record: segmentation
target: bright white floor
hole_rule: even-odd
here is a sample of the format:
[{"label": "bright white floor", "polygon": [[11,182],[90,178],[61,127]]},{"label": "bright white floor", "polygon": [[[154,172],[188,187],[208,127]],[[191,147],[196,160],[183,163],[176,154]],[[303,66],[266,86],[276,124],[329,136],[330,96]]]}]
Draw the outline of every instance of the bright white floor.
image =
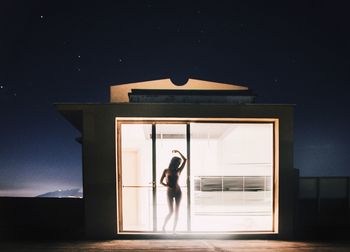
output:
[{"label": "bright white floor", "polygon": [[[192,201],[191,218],[191,230],[195,232],[229,232],[262,231],[271,231],[273,223],[272,214],[271,192],[237,192],[228,191],[224,192],[196,192],[193,197]],[[166,216],[168,212],[168,208],[165,191],[159,191],[157,199],[157,216],[158,230],[161,230]],[[183,189],[183,197],[180,207],[179,218],[176,232],[187,231],[187,198],[186,191]],[[152,217],[152,209],[148,213],[148,218],[147,225],[135,226],[129,226],[129,230],[152,231],[152,225],[151,221]],[[172,230],[173,222],[173,216],[168,223],[166,230]]]}]

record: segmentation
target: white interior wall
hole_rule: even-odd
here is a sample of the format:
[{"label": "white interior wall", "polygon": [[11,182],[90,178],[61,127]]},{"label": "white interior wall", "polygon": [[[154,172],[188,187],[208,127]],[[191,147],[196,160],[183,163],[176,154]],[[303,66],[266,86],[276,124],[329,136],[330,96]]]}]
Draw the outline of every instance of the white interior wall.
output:
[{"label": "white interior wall", "polygon": [[[219,136],[215,139],[207,138],[195,138],[191,139],[191,166],[193,176],[272,176],[273,154],[273,128],[272,124],[232,124]],[[195,125],[192,129],[191,134],[200,135],[195,132],[200,130],[201,125]],[[213,125],[213,129],[215,132],[215,125]],[[208,128],[208,125],[203,126]]]},{"label": "white interior wall", "polygon": [[[144,125],[132,124],[128,125],[122,125],[122,165],[123,169],[122,178],[124,188],[123,191],[123,213],[123,224],[125,230],[151,230],[152,210],[153,209],[151,195],[152,188],[150,187],[152,182],[152,141],[145,136],[151,133],[151,127],[145,127]],[[134,187],[136,186],[143,186],[141,187]]]}]

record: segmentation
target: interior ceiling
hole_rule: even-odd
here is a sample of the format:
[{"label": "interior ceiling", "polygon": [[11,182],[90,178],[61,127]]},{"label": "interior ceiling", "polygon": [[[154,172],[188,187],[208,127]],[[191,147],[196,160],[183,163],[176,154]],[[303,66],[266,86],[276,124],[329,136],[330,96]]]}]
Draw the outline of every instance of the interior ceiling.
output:
[{"label": "interior ceiling", "polygon": [[[238,127],[243,125],[240,123],[191,123],[191,139],[219,139],[229,135],[233,131]],[[139,145],[140,141],[149,140],[152,138],[152,124],[122,124],[122,134],[128,137],[122,139],[124,147],[131,148],[135,147],[135,148]],[[157,124],[156,127],[157,139],[182,139],[186,142],[186,124]]]},{"label": "interior ceiling", "polygon": [[[230,131],[234,129],[235,125],[223,123],[221,124],[200,124],[193,123],[191,126],[191,139],[217,139],[226,134]],[[161,124],[156,126],[156,134],[157,138],[166,139],[186,139],[186,125],[182,124],[175,125],[167,124]],[[144,135],[146,139],[151,139],[151,133],[149,130],[149,126],[145,125],[143,127]]]}]

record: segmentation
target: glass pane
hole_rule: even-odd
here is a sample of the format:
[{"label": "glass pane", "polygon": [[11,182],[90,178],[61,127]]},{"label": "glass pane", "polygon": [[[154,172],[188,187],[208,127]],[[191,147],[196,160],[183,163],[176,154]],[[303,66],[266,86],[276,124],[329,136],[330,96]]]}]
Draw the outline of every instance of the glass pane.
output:
[{"label": "glass pane", "polygon": [[[186,126],[185,124],[156,124],[156,161],[157,167],[156,171],[157,177],[157,230],[161,231],[166,217],[169,213],[168,198],[167,190],[174,190],[166,187],[159,183],[164,170],[168,168],[171,159],[175,156],[180,157],[178,153],[172,153],[172,150],[178,150],[187,157]],[[187,186],[186,182],[187,172],[187,164],[181,173],[178,181],[181,191],[181,198],[176,231],[183,231],[187,230]],[[172,231],[173,227],[175,214],[172,214],[166,226],[166,231]],[[171,198],[173,205],[175,211],[175,198]]]},{"label": "glass pane", "polygon": [[272,202],[273,150],[273,123],[192,123],[191,128],[191,166],[192,192],[191,225],[192,231],[271,231],[273,227]]},{"label": "glass pane", "polygon": [[152,187],[152,129],[150,124],[121,124],[122,172],[122,205],[123,227],[123,231],[153,231],[153,216]]}]

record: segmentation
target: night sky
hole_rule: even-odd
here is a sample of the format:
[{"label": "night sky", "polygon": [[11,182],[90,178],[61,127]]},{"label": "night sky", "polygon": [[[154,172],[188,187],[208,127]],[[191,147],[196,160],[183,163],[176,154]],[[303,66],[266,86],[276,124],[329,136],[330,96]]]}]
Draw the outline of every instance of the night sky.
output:
[{"label": "night sky", "polygon": [[0,8],[0,195],[17,196],[31,196],[54,190],[82,187],[81,147],[73,140],[81,134],[54,110],[53,102],[90,102],[107,103],[109,99],[109,86],[113,84],[168,78],[179,82],[191,78],[248,86],[258,95],[257,103],[281,103],[296,104],[295,133],[295,167],[299,169],[301,176],[350,176],[350,156],[349,111],[350,55],[349,8],[339,1],[172,1],[95,1],[91,4],[86,1],[23,1],[1,0]]}]

